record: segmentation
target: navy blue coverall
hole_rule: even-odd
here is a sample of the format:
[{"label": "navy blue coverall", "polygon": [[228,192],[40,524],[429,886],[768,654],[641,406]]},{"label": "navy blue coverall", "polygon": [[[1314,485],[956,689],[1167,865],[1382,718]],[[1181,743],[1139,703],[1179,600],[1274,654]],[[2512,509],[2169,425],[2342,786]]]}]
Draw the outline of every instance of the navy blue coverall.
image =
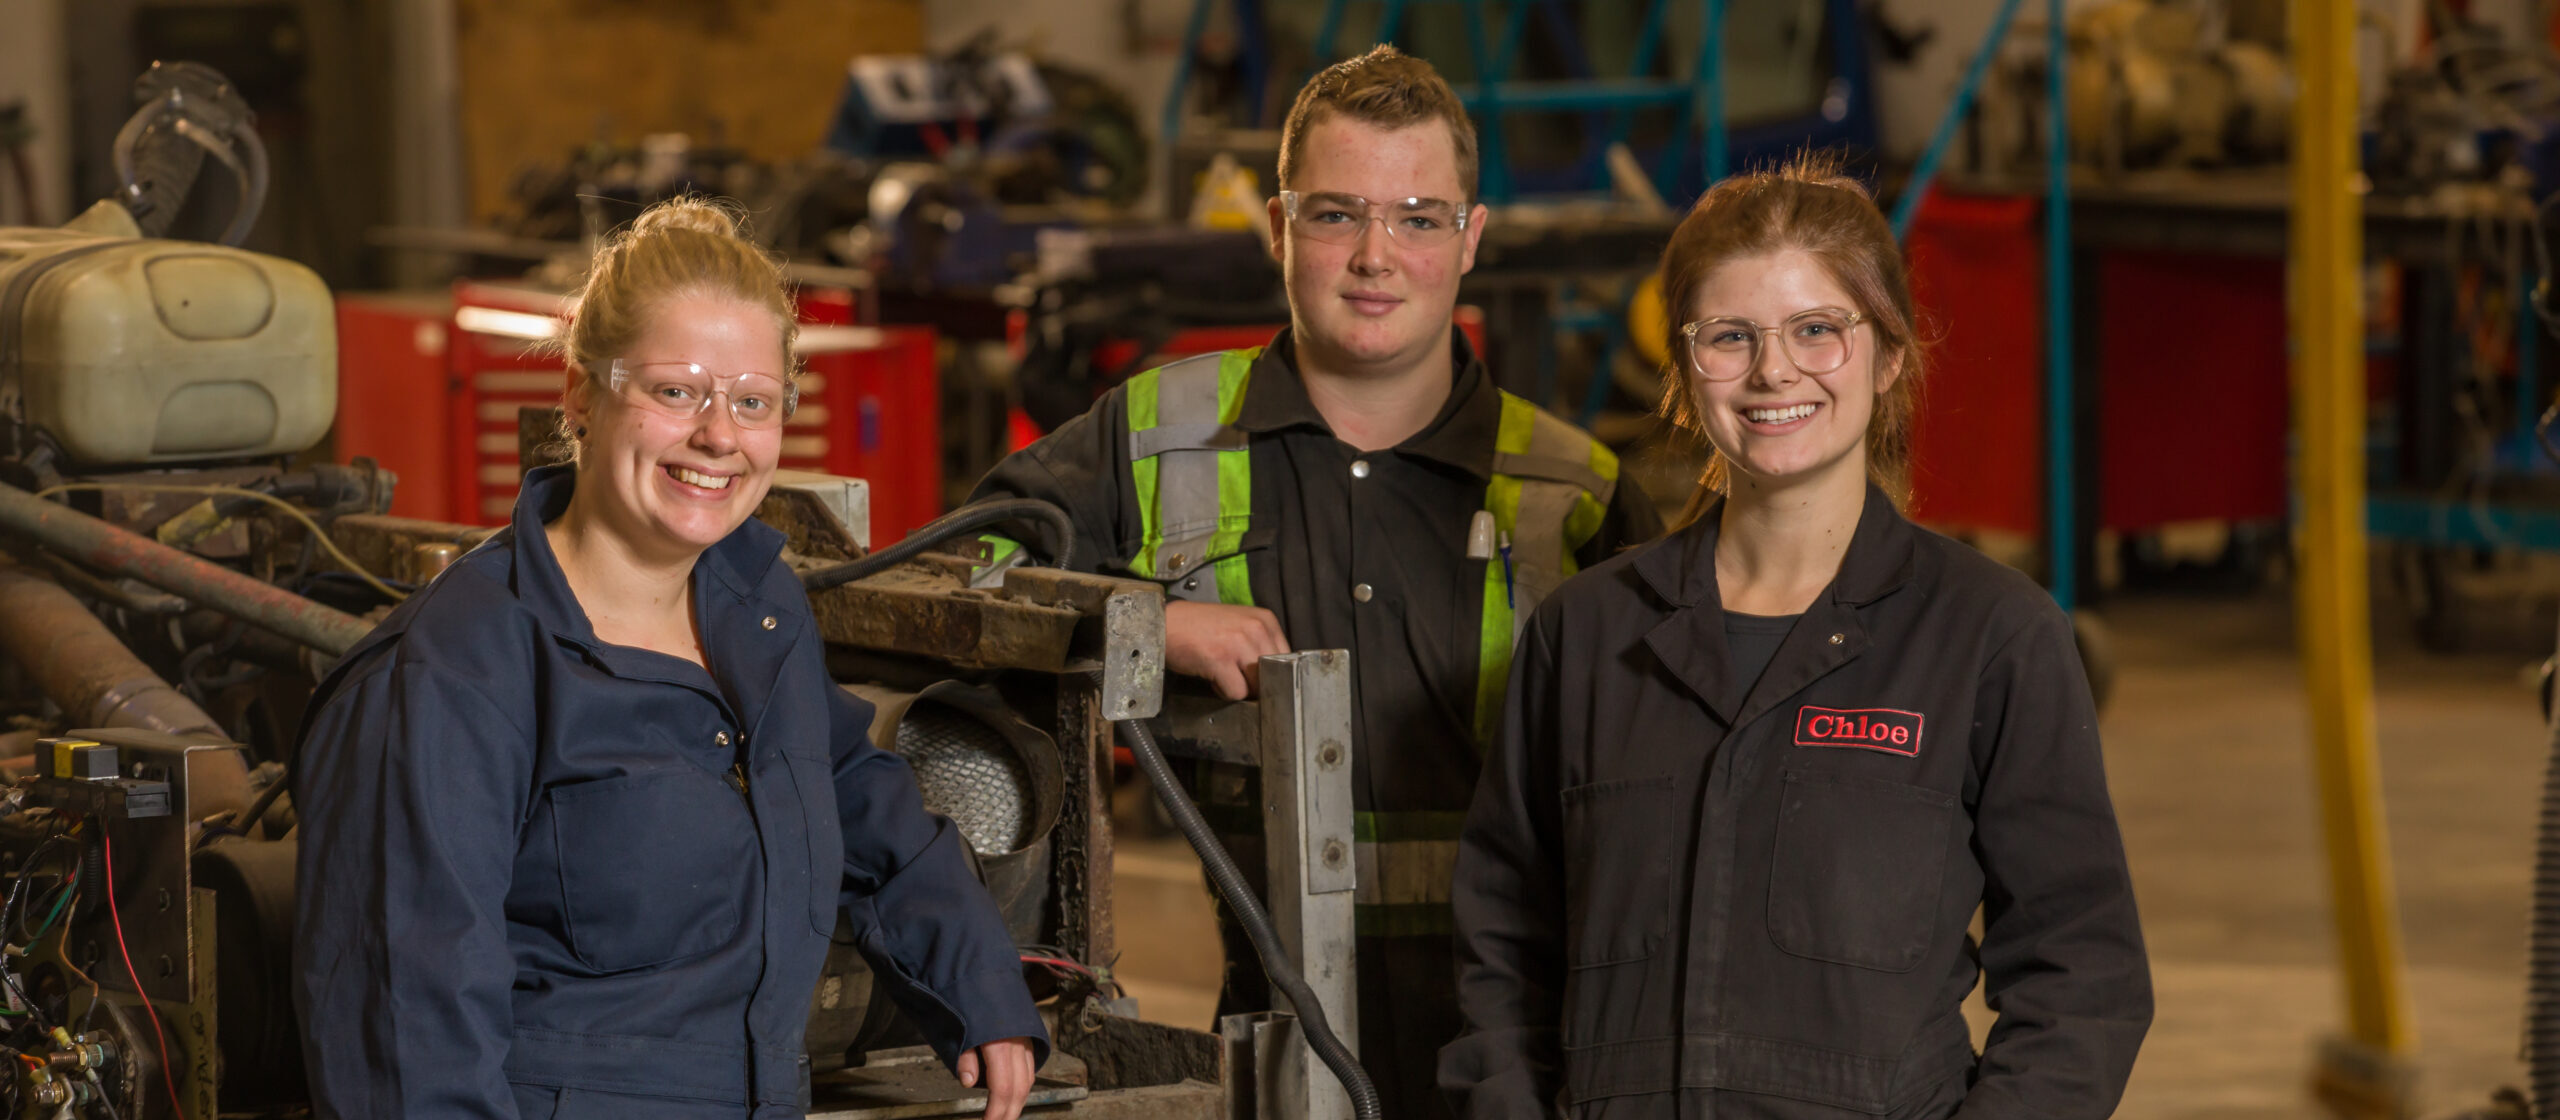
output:
[{"label": "navy blue coverall", "polygon": [[872,710],[830,681],[805,593],[779,557],[782,534],[753,520],[702,554],[692,586],[709,671],[676,657],[598,641],[541,529],[566,509],[576,479],[568,467],[528,474],[512,523],[400,607],[320,685],[297,766],[300,835],[296,996],[314,1099],[320,1117],[608,1117],[623,1120],[801,1116],[804,1021],[839,907],[847,907],[862,954],[946,1063],[986,1041],[1029,1036],[1043,1060],[1048,1044],[1001,916],[969,871],[955,826],[925,811],[906,763],[867,741]]}]

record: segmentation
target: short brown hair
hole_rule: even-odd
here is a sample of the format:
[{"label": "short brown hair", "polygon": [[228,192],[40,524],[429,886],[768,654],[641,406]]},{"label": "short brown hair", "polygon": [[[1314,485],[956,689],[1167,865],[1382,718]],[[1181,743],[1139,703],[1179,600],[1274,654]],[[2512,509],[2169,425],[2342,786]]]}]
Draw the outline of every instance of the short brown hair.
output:
[{"label": "short brown hair", "polygon": [[1277,171],[1279,184],[1286,188],[1302,155],[1307,131],[1335,113],[1383,129],[1399,129],[1434,119],[1447,123],[1457,159],[1462,204],[1472,203],[1476,195],[1479,165],[1476,137],[1472,122],[1457,94],[1427,61],[1405,54],[1392,45],[1382,44],[1361,55],[1326,67],[1300,90],[1284,122]]},{"label": "short brown hair", "polygon": [[[1663,414],[1686,431],[1703,433],[1703,421],[1689,388],[1689,340],[1680,333],[1697,293],[1713,270],[1731,261],[1795,250],[1811,255],[1850,296],[1877,336],[1877,369],[1899,361],[1895,383],[1879,395],[1865,436],[1867,474],[1899,504],[1908,498],[1911,433],[1924,363],[1905,259],[1888,223],[1861,182],[1845,174],[1837,157],[1809,153],[1777,169],[1739,175],[1719,183],[1702,195],[1667,243],[1660,270],[1670,366],[1664,370]],[[1729,485],[1730,463],[1712,449],[1698,487],[1674,527],[1683,527],[1698,520]]]}]

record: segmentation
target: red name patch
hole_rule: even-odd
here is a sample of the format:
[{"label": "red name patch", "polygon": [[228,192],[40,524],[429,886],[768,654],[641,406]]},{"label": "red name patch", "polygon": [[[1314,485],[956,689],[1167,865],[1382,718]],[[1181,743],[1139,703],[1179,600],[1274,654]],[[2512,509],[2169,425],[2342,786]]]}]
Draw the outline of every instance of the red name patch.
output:
[{"label": "red name patch", "polygon": [[1799,746],[1862,748],[1915,757],[1919,750],[1924,721],[1920,713],[1891,709],[1863,709],[1841,710],[1807,706],[1800,709],[1795,727],[1794,743]]}]

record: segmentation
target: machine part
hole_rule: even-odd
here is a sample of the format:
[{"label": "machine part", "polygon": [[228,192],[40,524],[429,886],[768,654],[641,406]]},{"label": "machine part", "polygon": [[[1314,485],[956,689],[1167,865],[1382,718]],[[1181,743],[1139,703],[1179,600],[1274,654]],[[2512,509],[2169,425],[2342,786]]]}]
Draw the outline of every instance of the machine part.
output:
[{"label": "machine part", "polygon": [[11,529],[85,564],[116,575],[129,576],[288,637],[334,657],[345,653],[374,628],[372,624],[222,567],[198,559],[131,532],[12,487],[0,486],[0,527]]},{"label": "machine part", "polygon": [[33,675],[42,691],[76,723],[182,733],[221,734],[221,728],[211,716],[159,678],[70,593],[56,583],[14,566],[0,564],[0,651]]},{"label": "machine part", "polygon": [[238,188],[237,207],[219,239],[226,246],[238,246],[253,227],[267,191],[269,171],[265,147],[254,127],[255,114],[221,72],[194,62],[157,62],[135,81],[135,94],[142,108],[120,128],[111,152],[120,187],[117,197],[153,237],[168,232],[193,187],[204,156],[212,156],[231,172]]},{"label": "machine part", "polygon": [[872,741],[903,756],[913,769],[927,808],[952,819],[976,854],[987,861],[1024,851],[1048,835],[1058,822],[1064,795],[1064,776],[1055,741],[1023,720],[992,690],[946,679],[916,693],[902,693],[864,684],[843,687],[875,705]]},{"label": "machine part", "polygon": [[[1339,1045],[1356,1052],[1357,959],[1354,910],[1356,879],[1352,743],[1352,709],[1348,652],[1327,650],[1264,657],[1260,673],[1261,789],[1285,791],[1284,796],[1262,798],[1270,918],[1288,958],[1296,962],[1318,1004],[1312,1008],[1291,992],[1291,1009],[1311,1035],[1329,1021],[1345,1024]],[[1346,1077],[1338,1085],[1304,1061],[1305,1049],[1291,1049],[1282,1055],[1277,1077],[1262,1084],[1263,1115],[1347,1120],[1360,1093]]]},{"label": "machine part", "polygon": [[334,303],[323,282],[309,268],[280,258],[199,243],[102,237],[68,230],[0,228],[0,406],[0,413],[47,433],[71,461],[90,464],[128,464],[296,454],[318,442],[334,419],[337,387]]},{"label": "machine part", "polygon": [[221,1029],[216,1040],[222,1060],[222,1103],[226,1111],[286,1105],[305,1100],[306,1086],[297,1019],[291,999],[296,843],[291,837],[274,843],[230,838],[199,851],[190,858],[196,888],[210,898],[221,951],[213,963],[214,989],[222,995]]},{"label": "machine part", "polygon": [[1002,592],[1016,600],[1051,604],[1079,611],[1089,622],[1079,627],[1079,645],[1091,651],[1096,644],[1087,633],[1092,619],[1100,618],[1100,649],[1085,656],[1097,656],[1103,669],[1101,699],[1105,713],[1114,719],[1151,718],[1160,712],[1164,693],[1164,598],[1162,586],[1146,581],[1087,576],[1055,568],[1014,567],[1003,574]]},{"label": "machine part", "polygon": [[[963,1117],[981,1114],[988,1100],[984,1090],[965,1090],[955,1097],[952,1079],[932,1051],[922,1046],[882,1052],[859,1070],[843,1070],[811,1086],[818,1103],[807,1114],[807,1120],[892,1120],[896,1118],[944,1116]],[[1036,1079],[1025,1104],[1033,1109],[1087,1100],[1092,1093],[1085,1085],[1066,1082],[1056,1075],[1075,1066],[1072,1059],[1056,1061]]]},{"label": "machine part", "polygon": [[[1308,1046],[1339,1081],[1358,1120],[1382,1120],[1383,1114],[1377,1091],[1354,1053],[1333,1030],[1324,1004],[1293,964],[1270,916],[1180,784],[1144,722],[1128,719],[1116,725],[1159,799],[1201,859],[1215,888],[1242,925],[1275,989],[1282,992],[1298,1015]],[[1342,651],[1318,651],[1265,659],[1265,665],[1291,658],[1348,658]],[[1308,1116],[1303,1111],[1270,1113],[1281,1116]],[[1350,865],[1349,852],[1344,851],[1341,862]],[[1301,1089],[1299,1099],[1314,1106]],[[1343,895],[1347,918],[1349,895]]]},{"label": "machine part", "polygon": [[1055,505],[1034,499],[999,499],[970,503],[915,530],[898,543],[857,560],[802,573],[803,586],[814,592],[853,582],[904,563],[930,549],[1007,524],[1032,524],[1048,530],[1047,550],[1057,568],[1072,568],[1076,533],[1066,514]]}]

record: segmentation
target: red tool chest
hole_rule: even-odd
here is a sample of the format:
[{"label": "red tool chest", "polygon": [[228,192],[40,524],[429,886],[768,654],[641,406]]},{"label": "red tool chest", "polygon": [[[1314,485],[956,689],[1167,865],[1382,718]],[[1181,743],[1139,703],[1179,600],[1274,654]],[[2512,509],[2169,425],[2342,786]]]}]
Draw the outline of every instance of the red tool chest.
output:
[{"label": "red tool chest", "polygon": [[[402,476],[394,510],[402,515],[483,524],[504,523],[519,487],[518,417],[521,407],[557,405],[566,384],[562,363],[547,349],[569,304],[560,293],[519,284],[466,281],[454,285],[447,316],[430,320],[437,301],[415,297],[341,297],[341,330],[339,459],[371,454]],[[929,328],[855,326],[852,300],[844,293],[812,287],[800,295],[804,322],[798,348],[806,368],[800,407],[785,429],[781,467],[866,479],[870,483],[872,543],[888,544],[941,512],[939,393],[935,333]],[[441,328],[443,354],[427,356],[419,343]]]}]

